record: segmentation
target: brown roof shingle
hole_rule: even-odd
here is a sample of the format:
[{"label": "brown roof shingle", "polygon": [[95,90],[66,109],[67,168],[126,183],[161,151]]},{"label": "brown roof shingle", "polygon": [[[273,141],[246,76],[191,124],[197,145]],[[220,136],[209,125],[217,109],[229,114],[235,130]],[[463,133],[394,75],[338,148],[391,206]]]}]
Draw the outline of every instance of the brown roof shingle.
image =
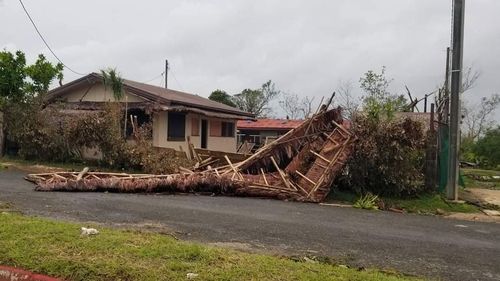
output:
[{"label": "brown roof shingle", "polygon": [[[160,103],[170,103],[173,105],[181,105],[204,109],[250,117],[254,117],[254,115],[236,108],[196,95],[179,91],[173,90],[125,79],[124,80],[124,89],[136,95],[151,101],[156,101]],[[66,94],[72,89],[79,87],[83,84],[89,84],[102,81],[102,76],[97,73],[92,73],[90,74],[54,89],[49,92],[48,97],[49,101],[51,101]]]}]

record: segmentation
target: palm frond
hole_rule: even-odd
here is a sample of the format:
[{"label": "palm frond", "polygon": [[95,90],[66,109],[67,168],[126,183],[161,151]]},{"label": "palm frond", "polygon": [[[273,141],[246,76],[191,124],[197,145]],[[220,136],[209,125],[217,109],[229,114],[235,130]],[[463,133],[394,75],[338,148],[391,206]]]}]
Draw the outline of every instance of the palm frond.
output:
[{"label": "palm frond", "polygon": [[121,78],[120,74],[117,72],[115,68],[109,68],[105,70],[101,70],[101,74],[103,78],[103,83],[106,90],[109,86],[110,87],[113,93],[114,98],[118,101],[122,99],[124,95],[123,90],[123,78]]}]

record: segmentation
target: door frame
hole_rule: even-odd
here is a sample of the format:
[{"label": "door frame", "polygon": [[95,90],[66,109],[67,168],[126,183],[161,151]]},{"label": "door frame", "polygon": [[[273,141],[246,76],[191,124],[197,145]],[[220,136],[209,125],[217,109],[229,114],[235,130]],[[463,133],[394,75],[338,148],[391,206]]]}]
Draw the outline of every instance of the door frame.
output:
[{"label": "door frame", "polygon": [[208,147],[208,120],[206,119],[201,119],[200,130],[200,147],[204,149],[207,149]]}]

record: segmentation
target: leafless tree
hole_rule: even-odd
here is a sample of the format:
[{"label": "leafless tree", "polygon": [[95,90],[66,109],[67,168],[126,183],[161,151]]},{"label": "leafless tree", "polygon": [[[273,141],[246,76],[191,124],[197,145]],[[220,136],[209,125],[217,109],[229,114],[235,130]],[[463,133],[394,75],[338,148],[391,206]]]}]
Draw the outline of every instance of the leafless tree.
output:
[{"label": "leafless tree", "polygon": [[490,97],[483,97],[479,103],[472,104],[468,104],[464,103],[462,107],[462,112],[464,116],[463,122],[466,128],[465,137],[472,140],[476,140],[484,134],[486,130],[493,126],[493,122],[491,119],[491,115],[493,114],[500,104],[500,94],[495,94]]},{"label": "leafless tree", "polygon": [[338,85],[336,92],[340,99],[339,105],[342,107],[346,118],[351,119],[360,109],[361,100],[353,96],[353,86],[352,82],[348,81],[339,80]]},{"label": "leafless tree", "polygon": [[282,93],[282,98],[279,102],[280,107],[281,107],[290,119],[296,119],[301,112],[300,104],[299,103],[299,98],[297,94],[286,93]]},{"label": "leafless tree", "polygon": [[280,106],[287,115],[288,118],[293,119],[299,119],[297,118],[303,119],[308,118],[312,114],[314,102],[314,98],[306,97],[301,98],[296,94],[287,93],[283,93],[282,98],[279,102]]},{"label": "leafless tree", "polygon": [[461,92],[464,93],[469,90],[473,88],[476,84],[477,81],[481,75],[480,71],[474,69],[473,66],[468,66],[463,73],[462,78],[462,87]]},{"label": "leafless tree", "polygon": [[314,103],[314,97],[311,97],[307,96],[301,99],[301,111],[304,119],[308,118],[309,116],[310,118],[313,113]]}]

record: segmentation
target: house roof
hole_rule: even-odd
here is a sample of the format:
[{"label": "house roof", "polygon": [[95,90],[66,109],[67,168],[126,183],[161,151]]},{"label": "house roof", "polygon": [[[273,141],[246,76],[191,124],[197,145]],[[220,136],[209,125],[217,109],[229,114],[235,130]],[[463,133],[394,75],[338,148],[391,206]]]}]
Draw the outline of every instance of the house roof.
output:
[{"label": "house roof", "polygon": [[304,122],[303,120],[299,120],[277,119],[258,119],[254,120],[239,120],[237,123],[237,129],[258,130],[289,130],[297,127]]},{"label": "house roof", "polygon": [[[178,105],[185,106],[226,113],[238,116],[254,117],[254,115],[236,108],[196,95],[179,91],[173,90],[125,79],[124,78],[123,85],[125,91],[133,94],[150,101],[157,102],[161,104]],[[90,85],[98,82],[102,82],[102,76],[97,73],[90,73],[90,74],[59,87],[49,91],[48,96],[49,102],[63,96],[71,91],[71,90],[79,88],[85,85]]]},{"label": "house roof", "polygon": [[430,128],[430,123],[431,113],[427,112],[396,112],[394,116],[398,119],[403,119],[408,118],[414,121],[420,122],[424,125],[424,129],[427,130]]}]

